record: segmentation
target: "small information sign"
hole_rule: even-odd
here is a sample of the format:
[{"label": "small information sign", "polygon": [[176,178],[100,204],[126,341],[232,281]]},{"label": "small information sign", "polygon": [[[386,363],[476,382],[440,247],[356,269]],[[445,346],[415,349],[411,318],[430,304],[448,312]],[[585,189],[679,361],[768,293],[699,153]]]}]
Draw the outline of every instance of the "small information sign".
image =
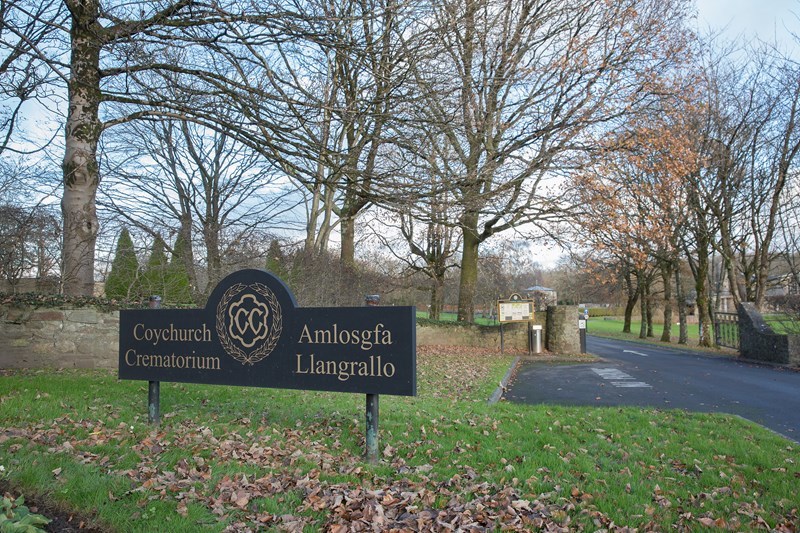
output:
[{"label": "small information sign", "polygon": [[512,294],[510,298],[506,300],[498,300],[498,317],[500,322],[528,322],[534,320],[534,300],[523,299],[517,294]]}]

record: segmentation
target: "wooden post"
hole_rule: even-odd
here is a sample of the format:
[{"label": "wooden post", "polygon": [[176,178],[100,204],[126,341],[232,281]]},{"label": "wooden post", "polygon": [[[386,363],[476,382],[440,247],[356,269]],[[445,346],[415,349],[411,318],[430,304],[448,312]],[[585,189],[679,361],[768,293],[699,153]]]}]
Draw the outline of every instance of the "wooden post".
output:
[{"label": "wooden post", "polygon": [[[160,381],[149,381],[148,392],[148,423],[156,426],[160,424]],[[149,307],[152,309],[156,309],[160,308],[161,301],[161,297],[157,295],[154,295],[149,298]]]}]

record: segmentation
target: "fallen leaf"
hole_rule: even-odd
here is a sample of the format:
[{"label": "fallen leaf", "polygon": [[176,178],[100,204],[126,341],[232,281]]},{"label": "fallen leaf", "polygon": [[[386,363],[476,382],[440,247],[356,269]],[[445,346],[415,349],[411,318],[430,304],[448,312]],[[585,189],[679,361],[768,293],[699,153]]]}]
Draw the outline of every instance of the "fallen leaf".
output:
[{"label": "fallen leaf", "polygon": [[188,516],[188,509],[187,505],[185,501],[180,501],[177,506],[177,513],[184,517]]}]

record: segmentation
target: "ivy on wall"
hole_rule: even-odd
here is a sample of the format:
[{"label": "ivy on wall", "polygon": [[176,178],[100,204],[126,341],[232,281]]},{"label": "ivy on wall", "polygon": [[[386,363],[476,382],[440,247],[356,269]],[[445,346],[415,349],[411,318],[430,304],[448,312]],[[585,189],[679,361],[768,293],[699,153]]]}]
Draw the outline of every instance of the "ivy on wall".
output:
[{"label": "ivy on wall", "polygon": [[[28,293],[20,293],[16,294],[0,293],[0,305],[30,306],[36,308],[48,307],[53,308],[80,308],[89,307],[107,311],[113,311],[121,309],[130,309],[145,308],[149,305],[148,301],[143,299],[135,300],[120,300],[97,297],[88,297],[82,296],[78,297],[54,294]],[[190,305],[175,305],[182,308],[195,307]]]}]

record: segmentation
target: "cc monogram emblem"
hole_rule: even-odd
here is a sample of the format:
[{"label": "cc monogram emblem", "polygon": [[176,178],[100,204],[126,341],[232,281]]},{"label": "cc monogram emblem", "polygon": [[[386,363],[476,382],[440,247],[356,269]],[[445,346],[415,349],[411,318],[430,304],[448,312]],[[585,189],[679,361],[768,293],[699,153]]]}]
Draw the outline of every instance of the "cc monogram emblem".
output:
[{"label": "cc monogram emblem", "polygon": [[265,285],[258,283],[246,285],[240,283],[233,286],[226,291],[217,307],[217,330],[222,346],[229,355],[243,364],[255,364],[269,355],[275,347],[282,331],[282,322],[281,307],[274,293]]},{"label": "cc monogram emblem", "polygon": [[229,319],[229,332],[232,338],[238,341],[246,348],[252,348],[257,342],[266,339],[268,332],[268,324],[269,308],[266,303],[258,301],[253,294],[243,294],[238,301],[230,305],[228,309]]}]

